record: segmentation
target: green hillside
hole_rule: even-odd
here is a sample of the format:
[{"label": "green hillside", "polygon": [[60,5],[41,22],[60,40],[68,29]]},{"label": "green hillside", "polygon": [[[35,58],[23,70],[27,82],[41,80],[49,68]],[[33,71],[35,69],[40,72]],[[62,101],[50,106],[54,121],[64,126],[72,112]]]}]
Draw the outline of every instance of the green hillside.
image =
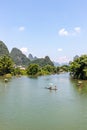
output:
[{"label": "green hillside", "polygon": [[7,47],[4,42],[0,41],[0,56],[9,55],[9,52]]},{"label": "green hillside", "polygon": [[23,54],[19,49],[15,48],[13,48],[10,54],[11,57],[16,65],[28,66],[26,65],[28,65],[30,61],[26,56],[26,55]]}]

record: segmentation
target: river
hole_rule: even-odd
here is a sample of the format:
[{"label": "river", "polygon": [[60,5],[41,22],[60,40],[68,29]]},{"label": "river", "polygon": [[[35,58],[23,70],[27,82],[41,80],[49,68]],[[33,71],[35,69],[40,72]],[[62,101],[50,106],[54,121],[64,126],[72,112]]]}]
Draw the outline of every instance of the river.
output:
[{"label": "river", "polygon": [[[10,79],[6,84],[3,79],[0,79],[0,130],[87,130],[87,81],[83,81],[83,83],[81,87],[80,88],[77,84],[78,80],[71,80],[68,73],[63,74],[46,76],[42,76],[37,78],[30,78],[26,76],[18,77],[20,78],[14,77]],[[58,90],[51,90],[45,89],[45,87],[49,87],[50,85],[57,86]]]}]

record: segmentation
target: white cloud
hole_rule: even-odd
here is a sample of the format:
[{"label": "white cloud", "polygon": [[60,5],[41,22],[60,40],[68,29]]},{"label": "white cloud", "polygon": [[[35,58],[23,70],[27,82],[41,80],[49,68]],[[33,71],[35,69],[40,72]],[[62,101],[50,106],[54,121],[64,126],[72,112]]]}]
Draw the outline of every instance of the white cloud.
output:
[{"label": "white cloud", "polygon": [[69,34],[67,30],[64,29],[66,28],[61,28],[63,29],[60,29],[58,33],[59,33],[60,36],[68,36]]},{"label": "white cloud", "polygon": [[28,49],[24,47],[19,50],[23,51],[21,52],[25,54],[28,52]]},{"label": "white cloud", "polygon": [[66,56],[62,56],[64,57],[59,57],[58,60],[59,63],[67,63],[71,60]]},{"label": "white cloud", "polygon": [[59,53],[60,52],[64,50],[62,48],[58,48]]},{"label": "white cloud", "polygon": [[25,27],[24,26],[20,26],[19,29],[19,31],[24,31],[25,29]]},{"label": "white cloud", "polygon": [[81,28],[80,27],[76,27],[73,29],[68,31],[64,28],[60,29],[58,32],[59,35],[62,36],[75,36],[81,32]]},{"label": "white cloud", "polygon": [[75,27],[74,29],[76,33],[80,33],[81,32],[81,28],[79,27]]}]

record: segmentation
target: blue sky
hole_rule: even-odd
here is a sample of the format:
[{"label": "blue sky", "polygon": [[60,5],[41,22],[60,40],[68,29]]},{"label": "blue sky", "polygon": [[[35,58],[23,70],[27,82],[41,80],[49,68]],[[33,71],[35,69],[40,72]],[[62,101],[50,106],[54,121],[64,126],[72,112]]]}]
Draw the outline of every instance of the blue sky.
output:
[{"label": "blue sky", "polygon": [[51,59],[52,60],[58,62],[66,62],[70,60],[76,55],[78,55],[87,54],[87,46],[86,48],[87,40],[87,0],[0,0],[0,40],[2,40],[8,47],[8,48],[10,52],[13,47],[16,47],[20,49],[27,55],[32,52],[33,56],[41,57],[45,57],[47,54]]}]

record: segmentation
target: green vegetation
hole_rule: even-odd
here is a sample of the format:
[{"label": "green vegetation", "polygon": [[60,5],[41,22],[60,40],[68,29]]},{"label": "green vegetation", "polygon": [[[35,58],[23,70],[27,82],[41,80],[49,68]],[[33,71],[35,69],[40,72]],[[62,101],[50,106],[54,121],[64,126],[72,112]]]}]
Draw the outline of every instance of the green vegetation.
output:
[{"label": "green vegetation", "polygon": [[0,42],[0,56],[9,55],[9,52],[7,47],[1,40]]},{"label": "green vegetation", "polygon": [[54,66],[53,62],[52,62],[48,56],[47,56],[44,58],[38,58],[35,56],[34,58],[31,53],[29,56],[29,58],[25,56],[27,55],[25,55],[17,48],[13,48],[10,54],[9,53],[7,46],[1,41],[0,42],[0,56],[5,56],[3,55],[10,56],[14,62],[15,65],[18,66],[22,66],[26,67],[30,64],[37,64],[42,67],[49,64],[50,65]]},{"label": "green vegetation", "polygon": [[30,76],[36,76],[45,75],[54,74],[62,72],[66,72],[68,69],[67,70],[68,66],[54,67],[56,66],[50,65],[48,64],[42,67],[37,64],[34,63],[29,65],[27,68],[28,69],[25,69],[19,66],[20,67],[15,66],[15,64],[13,63],[11,58],[7,56],[4,56],[0,58],[0,75],[8,75],[6,76],[13,75],[26,75],[26,74]]},{"label": "green vegetation", "polygon": [[20,75],[26,75],[26,70],[22,69],[19,67],[15,67],[13,62],[11,58],[7,56],[4,56],[0,57],[0,76],[4,76],[8,78],[9,78],[13,75],[17,75],[15,76]]},{"label": "green vegetation", "polygon": [[73,78],[78,79],[87,79],[87,55],[82,55],[82,56],[75,58],[74,58],[73,62],[70,62],[70,73]]},{"label": "green vegetation", "polygon": [[69,66],[67,65],[63,65],[59,67],[59,72],[68,72],[69,70]]},{"label": "green vegetation", "polygon": [[30,62],[30,64],[37,64],[42,67],[49,64],[49,65],[54,66],[53,62],[52,62],[48,56],[44,57],[46,58],[37,58],[37,59]]},{"label": "green vegetation", "polygon": [[[31,64],[27,67],[26,71],[28,75],[33,76],[47,75],[56,74],[57,73],[58,74],[62,72],[68,72],[69,68],[69,66],[63,65],[65,66],[57,67],[50,65],[49,64],[42,67],[36,64]],[[61,68],[62,68],[62,69],[61,70]]]},{"label": "green vegetation", "polygon": [[47,65],[43,67],[38,66],[40,65],[34,64],[30,64],[27,69],[28,70],[26,70],[28,75],[33,76],[37,76],[41,75],[52,74],[53,73],[53,69],[54,67],[50,65]]},{"label": "green vegetation", "polygon": [[30,75],[34,76],[35,75],[39,72],[39,66],[36,64],[30,64],[27,69],[27,74]]},{"label": "green vegetation", "polygon": [[26,70],[19,68],[21,67],[18,67],[14,68],[12,74],[15,76],[24,75],[28,74],[26,72]]},{"label": "green vegetation", "polygon": [[[47,55],[45,58],[41,58],[33,57],[31,53],[29,56],[29,58],[25,57],[27,56],[23,54],[19,49],[15,48],[14,47],[9,55],[9,52],[7,47],[1,40],[0,42],[0,76],[4,75],[8,75],[6,76],[11,77],[11,75],[26,75],[26,74],[35,76],[42,75],[53,74],[57,73],[58,74],[62,72],[66,72],[70,71],[70,74],[73,78],[78,79],[87,79],[87,55],[83,55],[79,57],[78,55],[75,56],[72,62],[71,61],[68,67],[68,65],[64,65],[55,67],[53,63]],[[27,68],[27,69],[24,68],[28,67]],[[30,58],[31,60],[28,59]]]},{"label": "green vegetation", "polygon": [[15,68],[14,67],[13,74],[14,75],[21,75],[21,71],[19,67]]},{"label": "green vegetation", "polygon": [[12,74],[8,73],[10,74],[6,74],[5,73],[4,78],[8,79],[6,78],[11,78],[12,76]]},{"label": "green vegetation", "polygon": [[10,57],[5,56],[1,56],[3,57],[0,57],[0,75],[4,75],[12,72],[13,68],[13,63]]},{"label": "green vegetation", "polygon": [[45,65],[42,69],[49,74],[57,73],[56,72],[56,67],[53,66],[48,64],[49,65]]},{"label": "green vegetation", "polygon": [[14,47],[9,55],[9,52],[7,47],[1,40],[0,43],[0,75],[3,76],[1,75],[6,75],[7,77],[11,77],[11,75],[27,75],[25,74],[33,76],[46,75],[58,73],[62,72],[66,71],[64,72],[68,71],[68,67],[66,66],[61,66],[55,67],[53,62],[52,62],[48,56],[45,56],[45,58],[41,58],[33,57],[31,53],[29,56],[29,58],[25,57],[27,56],[23,54],[19,49],[15,48]]},{"label": "green vegetation", "polygon": [[18,49],[17,48],[13,48],[10,54],[11,57],[16,65],[28,66],[26,65],[28,65],[30,60]]}]

